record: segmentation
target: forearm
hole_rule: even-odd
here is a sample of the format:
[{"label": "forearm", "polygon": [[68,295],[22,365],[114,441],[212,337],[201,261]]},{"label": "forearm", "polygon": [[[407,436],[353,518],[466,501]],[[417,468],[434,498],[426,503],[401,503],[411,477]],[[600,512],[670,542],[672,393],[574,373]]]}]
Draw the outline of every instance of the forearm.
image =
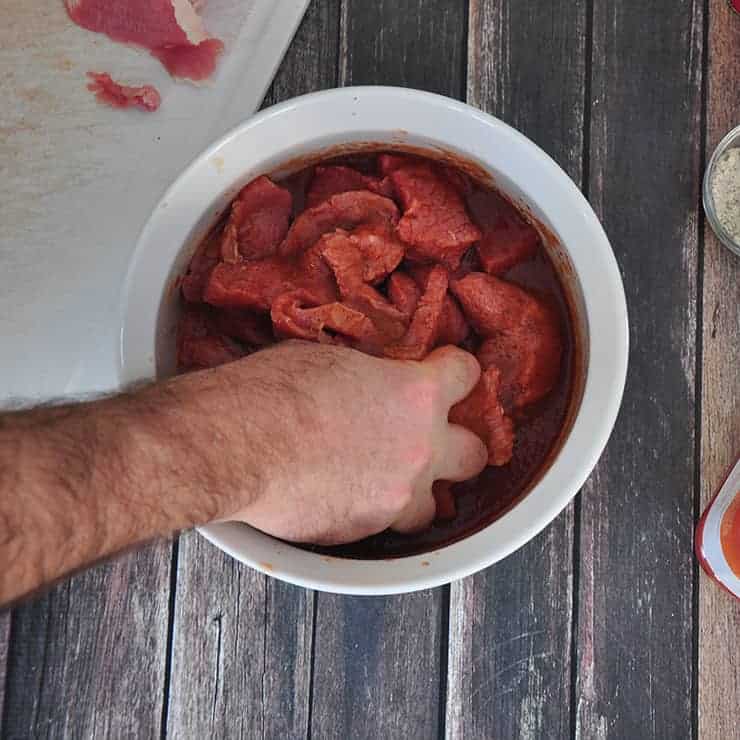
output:
[{"label": "forearm", "polygon": [[422,363],[381,360],[346,348],[287,342],[219,368],[182,376],[130,395],[88,404],[0,416],[0,604],[9,602],[78,568],[136,544],[198,524],[227,519],[244,522],[274,536],[297,542],[339,544],[358,540],[392,527],[404,533],[428,526],[436,512],[431,484],[436,480],[461,481],[480,473],[489,458],[485,445],[472,432],[448,423],[450,407],[467,396],[478,381],[481,368],[472,356],[450,347],[435,351]]},{"label": "forearm", "polygon": [[[77,406],[36,410],[0,417],[0,564],[0,604],[15,599],[80,567],[128,547],[188,527],[229,516],[259,491],[259,476],[249,454],[235,461],[213,455],[210,446],[222,444],[226,431],[217,428],[218,408],[214,409],[209,387],[214,381],[207,377],[184,384],[178,380],[133,394]],[[223,467],[233,466],[231,479],[240,481],[239,491],[224,487]]]}]

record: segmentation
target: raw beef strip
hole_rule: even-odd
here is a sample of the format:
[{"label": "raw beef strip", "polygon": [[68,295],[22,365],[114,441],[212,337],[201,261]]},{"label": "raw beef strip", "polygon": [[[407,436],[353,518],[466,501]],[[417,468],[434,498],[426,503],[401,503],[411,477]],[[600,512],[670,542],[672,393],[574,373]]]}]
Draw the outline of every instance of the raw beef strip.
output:
[{"label": "raw beef strip", "polygon": [[[387,177],[395,171],[404,167],[411,167],[429,163],[422,160],[414,155],[392,154],[385,153],[378,156],[378,168],[382,175]],[[473,191],[473,184],[470,178],[464,173],[452,166],[441,163],[439,163],[436,168],[441,175],[464,197],[470,195]]]},{"label": "raw beef strip", "polygon": [[365,190],[340,193],[312,208],[307,209],[296,218],[279,250],[284,255],[295,254],[315,244],[324,234],[340,229],[352,229],[360,225],[394,225],[398,222],[399,214],[395,203],[387,198]]},{"label": "raw beef strip", "polygon": [[272,325],[268,316],[245,310],[234,309],[230,310],[226,309],[217,310],[213,309],[213,325],[220,333],[247,345],[255,348],[267,346],[274,343],[275,339],[272,330]]},{"label": "raw beef strip", "polygon": [[363,285],[364,259],[359,249],[351,240],[348,232],[339,229],[331,233],[326,234],[318,241],[316,246],[325,261],[329,266],[333,273],[342,298],[355,292],[359,286]]},{"label": "raw beef strip", "polygon": [[393,193],[392,186],[389,181],[366,175],[350,167],[337,165],[331,166],[317,166],[306,199],[307,207],[314,207],[334,195],[345,192],[364,190],[368,190],[387,197],[392,197]]},{"label": "raw beef strip", "polygon": [[404,257],[405,246],[387,225],[378,226],[360,226],[350,234],[350,241],[358,247],[363,256],[363,280],[368,283],[376,284],[382,281],[396,269]]},{"label": "raw beef strip", "polygon": [[439,169],[441,173],[458,192],[461,196],[466,197],[470,196],[474,190],[473,183],[470,177],[460,170],[450,165],[440,164]]},{"label": "raw beef strip", "polygon": [[211,273],[202,298],[209,304],[227,308],[245,308],[269,311],[273,301],[281,294],[295,289],[292,267],[280,259],[275,257],[259,261],[252,261],[235,264],[219,263]]},{"label": "raw beef strip", "polygon": [[415,311],[421,296],[421,290],[418,286],[415,280],[401,270],[395,272],[390,276],[388,284],[388,295],[390,300],[407,318],[411,319]]},{"label": "raw beef strip", "polygon": [[474,219],[481,229],[483,235],[477,246],[481,264],[486,273],[500,275],[521,262],[532,258],[537,253],[540,242],[538,233],[531,225],[524,221],[511,205],[495,193],[482,191],[469,198],[469,205]]},{"label": "raw beef strip", "polygon": [[[444,307],[440,321],[439,333],[436,342],[436,346],[449,345],[459,345],[467,338],[470,332],[470,328],[455,298],[448,293],[445,297]],[[422,291],[426,288],[429,277],[434,267],[425,265],[418,265],[411,268],[410,272]]]},{"label": "raw beef strip", "polygon": [[243,188],[232,205],[231,214],[225,229],[222,246],[222,257],[225,262],[235,263],[245,259],[251,260],[260,259],[273,255],[288,232],[293,203],[291,192],[276,185],[267,176],[261,176],[252,181]]},{"label": "raw beef strip", "polygon": [[310,294],[300,290],[283,294],[274,301],[271,312],[275,332],[277,336],[285,338],[297,338],[324,343],[352,345],[364,351],[377,352],[380,341],[372,321],[362,313],[337,302],[329,303],[319,306]]},{"label": "raw beef strip", "polygon": [[497,367],[501,372],[500,396],[506,410],[518,408],[539,400],[552,390],[559,376],[562,351],[562,339],[557,315],[553,309],[523,289],[511,283],[483,273],[472,273],[463,279],[452,283],[451,289],[458,299],[468,320],[476,331],[486,340],[478,352],[478,358],[483,367]]},{"label": "raw beef strip", "polygon": [[378,156],[378,169],[383,176],[388,176],[392,173],[400,168],[420,164],[421,160],[408,155],[383,153]]},{"label": "raw beef strip", "polygon": [[385,227],[361,227],[352,233],[339,229],[323,236],[315,246],[333,270],[340,289],[349,292],[358,284],[367,283],[373,284],[381,282],[396,268],[403,258],[403,246]]},{"label": "raw beef strip", "polygon": [[177,346],[178,366],[185,369],[204,369],[218,366],[238,359],[246,354],[245,350],[237,343],[228,337],[220,333],[214,325],[211,315],[206,307],[188,306],[185,310],[178,327]]},{"label": "raw beef strip", "polygon": [[116,108],[123,108],[136,107],[149,112],[155,111],[160,107],[161,97],[158,91],[150,85],[136,86],[138,87],[122,85],[116,82],[106,73],[87,72],[91,82],[87,85],[87,89],[94,93],[96,98],[100,101]]},{"label": "raw beef strip", "polygon": [[324,293],[331,291],[332,295],[336,295],[336,288],[334,274],[322,254],[324,246],[323,240],[319,240],[317,243],[301,254],[296,263],[296,274],[304,284],[318,284],[324,286],[321,292]]},{"label": "raw beef strip", "polygon": [[204,300],[211,305],[227,308],[239,308],[269,311],[275,299],[281,294],[303,288],[318,305],[335,301],[337,297],[336,287],[331,277],[322,278],[318,276],[304,275],[291,263],[277,257],[271,257],[260,261],[252,261],[234,264],[219,263],[211,273],[204,292]]},{"label": "raw beef strip", "polygon": [[[343,302],[347,305],[367,315],[373,322],[387,344],[398,339],[406,332],[406,317],[381,294],[374,288],[365,282],[366,269],[366,261],[362,251],[347,232],[339,230],[331,234],[326,235],[318,242],[324,259],[333,271]],[[377,270],[371,270],[369,274],[374,275]]]},{"label": "raw beef strip", "polygon": [[78,25],[91,31],[104,33],[115,41],[134,44],[148,49],[152,55],[159,59],[173,76],[198,81],[209,78],[215,69],[216,61],[223,48],[222,42],[208,35],[200,18],[189,0],[64,0],[71,19]]},{"label": "raw beef strip", "polygon": [[449,419],[451,423],[463,426],[471,430],[483,440],[489,450],[489,466],[502,466],[511,461],[513,455],[514,435],[513,422],[505,413],[499,398],[499,390],[500,374],[498,368],[492,367],[483,371],[478,384],[470,395],[451,409]]},{"label": "raw beef strip", "polygon": [[444,304],[448,286],[448,273],[442,266],[437,266],[432,271],[429,277],[426,288],[420,299],[407,332],[400,342],[385,349],[386,356],[396,359],[415,360],[420,360],[427,356],[434,346],[438,336]]},{"label": "raw beef strip", "polygon": [[459,266],[462,256],[472,244],[481,238],[481,232],[470,219],[463,199],[451,184],[426,163],[396,169],[390,175],[401,201],[404,213],[398,227],[399,237],[411,247],[407,251],[408,258],[423,262],[445,262],[453,271]]}]

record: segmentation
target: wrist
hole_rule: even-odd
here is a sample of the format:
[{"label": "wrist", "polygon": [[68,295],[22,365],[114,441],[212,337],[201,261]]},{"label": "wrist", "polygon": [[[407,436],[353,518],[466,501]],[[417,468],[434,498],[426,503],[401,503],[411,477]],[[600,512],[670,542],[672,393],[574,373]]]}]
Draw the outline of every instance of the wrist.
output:
[{"label": "wrist", "polygon": [[141,492],[143,509],[147,509],[155,501],[160,515],[157,534],[166,535],[173,531],[228,519],[255,500],[264,489],[265,473],[271,455],[265,453],[265,431],[260,419],[260,394],[256,384],[250,389],[248,406],[242,404],[238,390],[246,385],[243,370],[237,385],[226,368],[183,376],[144,390],[130,400],[135,421],[128,432],[126,445],[136,479],[131,488]]}]

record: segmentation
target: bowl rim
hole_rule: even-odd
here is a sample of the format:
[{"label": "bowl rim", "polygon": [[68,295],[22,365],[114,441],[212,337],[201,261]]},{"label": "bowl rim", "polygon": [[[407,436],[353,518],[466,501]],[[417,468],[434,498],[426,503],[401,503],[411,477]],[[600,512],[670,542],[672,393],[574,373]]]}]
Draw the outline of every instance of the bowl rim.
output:
[{"label": "bowl rim", "polygon": [[705,170],[702,186],[702,202],[705,214],[712,230],[722,244],[735,254],[740,256],[740,242],[734,240],[717,216],[711,187],[714,170],[719,159],[730,147],[735,141],[740,141],[740,124],[730,130],[724,135],[715,148]]},{"label": "bowl rim", "polygon": [[[441,585],[482,570],[517,550],[551,523],[580,490],[601,456],[616,421],[626,382],[629,347],[627,306],[621,276],[612,248],[599,220],[577,186],[552,158],[524,135],[498,119],[467,104],[440,95],[404,88],[377,86],[339,88],[311,93],[270,107],[232,129],[193,160],[167,190],[141,232],[125,279],[120,305],[119,379],[122,385],[142,378],[130,374],[128,359],[132,321],[129,308],[135,298],[151,303],[150,296],[137,294],[136,282],[153,242],[162,212],[217,154],[271,121],[296,114],[317,104],[348,107],[360,101],[399,108],[411,105],[486,129],[486,134],[497,134],[510,145],[523,151],[538,165],[540,176],[551,178],[562,196],[572,205],[578,225],[594,239],[591,272],[598,275],[599,285],[590,286],[585,315],[589,323],[594,319],[599,326],[589,327],[589,355],[595,344],[604,356],[599,372],[599,387],[595,387],[590,358],[581,403],[570,431],[548,471],[524,497],[499,519],[468,537],[428,553],[385,560],[354,560],[334,558],[305,551],[237,523],[214,524],[199,528],[200,533],[227,554],[265,574],[296,585],[341,594],[376,595],[412,592]],[[312,567],[276,567],[262,557],[266,549],[295,562],[297,555]],[[156,317],[146,329],[146,346],[137,351],[153,362]],[[397,565],[408,561],[423,565],[414,576],[399,575]],[[558,493],[545,500],[534,494],[547,483]],[[587,400],[590,405],[588,429],[582,418]],[[447,137],[450,149],[457,148],[453,137]],[[244,549],[247,531],[251,552]],[[565,471],[566,449],[571,469]],[[583,447],[574,455],[576,441]]]}]

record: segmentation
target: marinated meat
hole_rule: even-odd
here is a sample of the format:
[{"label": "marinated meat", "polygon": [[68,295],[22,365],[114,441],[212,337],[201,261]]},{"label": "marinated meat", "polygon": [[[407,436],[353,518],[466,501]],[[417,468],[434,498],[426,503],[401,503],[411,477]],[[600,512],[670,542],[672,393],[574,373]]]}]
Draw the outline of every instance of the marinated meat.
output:
[{"label": "marinated meat", "polygon": [[269,311],[273,302],[279,295],[296,289],[292,266],[279,258],[275,257],[259,261],[252,261],[235,264],[219,263],[211,273],[204,292],[204,301],[212,305],[225,308],[245,308]]},{"label": "marinated meat", "polygon": [[350,230],[361,225],[386,226],[398,223],[399,215],[396,205],[389,199],[368,191],[352,191],[334,195],[317,206],[307,209],[296,218],[279,250],[282,255],[289,256],[300,252],[316,243],[324,234],[340,229]]},{"label": "marinated meat", "polygon": [[151,85],[137,86],[127,86],[116,82],[106,73],[87,72],[91,82],[87,85],[87,89],[94,93],[97,100],[116,108],[125,108],[136,107],[142,110],[150,112],[157,111],[161,103],[161,97],[158,91]]},{"label": "marinated meat", "polygon": [[441,321],[448,285],[448,277],[446,269],[438,265],[431,272],[428,278],[426,287],[419,301],[408,330],[401,341],[385,348],[385,355],[395,359],[414,360],[422,360],[434,347],[439,333]]},{"label": "marinated meat", "polygon": [[183,313],[178,327],[177,346],[177,353],[178,365],[181,369],[205,369],[222,365],[240,358],[246,354],[245,350],[236,342],[218,330],[214,323],[211,315],[205,307],[188,306]]},{"label": "marinated meat", "polygon": [[388,284],[388,295],[391,302],[410,320],[414,313],[418,304],[422,292],[415,280],[404,272],[399,270],[393,273],[390,277]]},{"label": "marinated meat", "polygon": [[334,195],[351,191],[368,190],[387,197],[392,197],[393,191],[390,182],[364,174],[350,167],[334,165],[325,167],[317,166],[312,182],[306,197],[306,203],[309,208],[316,206]]},{"label": "marinated meat", "polygon": [[[367,269],[368,261],[359,246],[359,242],[346,232],[339,230],[322,238],[319,243],[323,257],[333,271],[343,302],[347,305],[362,312],[370,318],[387,342],[399,339],[406,330],[405,316],[374,288],[365,281],[367,277],[372,278],[378,274],[378,268]],[[372,264],[378,263],[378,256],[373,254]]]},{"label": "marinated meat", "polygon": [[507,409],[518,408],[539,400],[549,393],[558,379],[562,352],[562,339],[557,315],[552,308],[517,285],[483,273],[472,273],[461,280],[453,282],[451,288],[458,299],[468,320],[476,332],[486,340],[480,349],[478,357],[483,367],[495,367],[501,371],[500,395]]},{"label": "marinated meat", "polygon": [[[470,332],[470,328],[462,312],[458,303],[453,296],[448,293],[445,297],[436,345],[458,345],[465,341]],[[429,266],[413,266],[410,272],[422,290],[426,288],[430,273],[433,268]]]},{"label": "marinated meat", "polygon": [[459,265],[462,257],[471,245],[481,239],[481,232],[471,220],[462,197],[448,181],[437,173],[431,165],[419,164],[393,170],[390,176],[396,188],[403,208],[403,216],[398,225],[398,233],[402,240],[408,244],[407,257],[420,262],[443,262],[454,271]]},{"label": "marinated meat", "polygon": [[[489,471],[496,481],[488,495],[495,497],[503,480],[505,500],[511,500],[510,479],[523,487],[529,479],[527,456],[542,463],[547,448],[532,438],[544,424],[552,426],[558,416],[547,417],[562,401],[561,362],[566,347],[561,308],[533,287],[553,294],[554,273],[543,273],[542,246],[536,231],[499,194],[480,188],[461,170],[410,155],[387,154],[343,159],[299,173],[280,185],[263,176],[246,185],[232,205],[228,218],[213,230],[197,250],[181,283],[186,304],[178,334],[178,365],[184,370],[205,368],[231,361],[282,339],[293,338],[345,346],[371,354],[402,360],[423,360],[436,345],[453,344],[475,352],[483,371],[473,394],[450,410],[449,422],[469,428],[486,443],[489,465],[505,471]],[[470,516],[471,506],[455,500],[459,490],[447,481],[436,481],[433,488],[439,522]],[[490,275],[518,266],[516,274],[528,287]],[[508,465],[514,454],[515,428],[520,437],[514,464]],[[557,386],[556,401],[543,400]]]},{"label": "marinated meat", "polygon": [[471,212],[482,231],[482,238],[476,246],[484,272],[494,275],[501,275],[516,265],[535,256],[540,248],[540,240],[537,231],[519,215],[511,205],[496,193],[489,191],[480,191],[469,199]]},{"label": "marinated meat", "polygon": [[480,381],[470,396],[452,408],[449,418],[451,423],[458,424],[471,430],[483,440],[489,452],[489,465],[499,467],[507,464],[512,460],[514,441],[514,427],[511,418],[506,415],[499,399],[500,372],[496,367],[491,367],[483,371]]},{"label": "marinated meat", "polygon": [[300,288],[311,295],[317,305],[332,302],[338,297],[333,279],[301,275],[295,265],[276,256],[262,260],[230,264],[222,262],[217,265],[210,275],[204,293],[204,301],[212,305],[224,308],[242,308],[269,311],[275,299],[280,295]]},{"label": "marinated meat", "polygon": [[274,255],[288,232],[293,204],[292,197],[289,191],[276,185],[266,175],[257,178],[244,187],[232,204],[230,218],[225,228],[222,246],[222,257],[225,262],[236,263],[243,259],[256,260]]},{"label": "marinated meat", "polygon": [[470,177],[465,173],[452,166],[444,164],[440,166],[440,172],[457,191],[462,196],[467,198],[472,195],[474,191],[474,187]]},{"label": "marinated meat", "polygon": [[245,310],[232,309],[213,310],[213,325],[218,332],[241,343],[253,348],[265,347],[272,344],[275,340],[269,316]]},{"label": "marinated meat", "polygon": [[403,167],[414,166],[422,161],[410,155],[383,153],[378,156],[378,169],[383,176],[388,176],[395,171]]},{"label": "marinated meat", "polygon": [[361,227],[350,233],[341,229],[325,235],[317,242],[317,247],[334,272],[340,291],[350,292],[350,286],[362,283],[375,284],[383,280],[396,269],[403,257],[403,246],[385,227]]},{"label": "marinated meat", "polygon": [[403,259],[405,252],[405,247],[392,230],[383,224],[378,226],[360,226],[350,234],[350,239],[363,255],[363,281],[374,284],[382,281],[392,273],[399,265]]},{"label": "marinated meat", "polygon": [[311,294],[299,290],[281,295],[273,304],[271,315],[276,334],[283,338],[296,338],[323,343],[336,343],[352,345],[367,352],[377,353],[381,341],[373,322],[364,314],[338,302],[318,305]]},{"label": "marinated meat", "polygon": [[210,77],[215,69],[217,59],[223,49],[223,44],[220,40],[210,37],[190,0],[101,0],[64,0],[71,18],[76,24],[88,30],[105,34],[115,41],[145,48],[160,61],[174,77],[200,81]]}]

